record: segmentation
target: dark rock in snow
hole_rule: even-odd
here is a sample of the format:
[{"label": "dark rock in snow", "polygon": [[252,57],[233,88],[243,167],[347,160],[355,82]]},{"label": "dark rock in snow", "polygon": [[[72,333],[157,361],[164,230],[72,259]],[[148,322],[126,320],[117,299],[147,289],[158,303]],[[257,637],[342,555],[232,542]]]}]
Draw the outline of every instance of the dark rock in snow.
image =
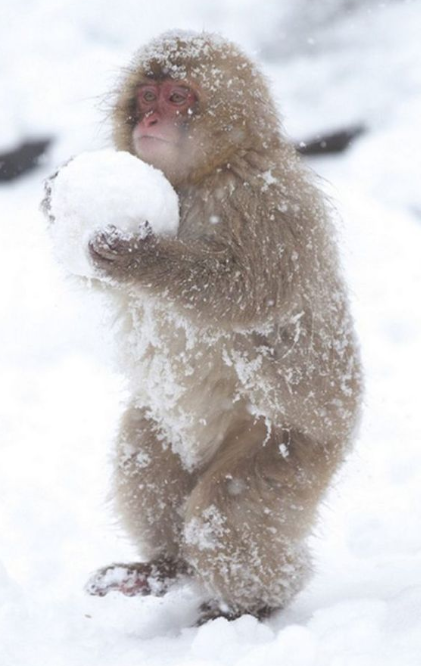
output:
[{"label": "dark rock in snow", "polygon": [[331,153],[340,153],[347,149],[355,138],[356,138],[367,130],[362,124],[352,127],[326,134],[320,134],[312,139],[300,142],[296,147],[299,153],[306,155],[321,155]]},{"label": "dark rock in snow", "polygon": [[53,141],[49,138],[47,139],[29,140],[21,144],[14,149],[8,152],[0,154],[0,182],[10,181],[14,179],[37,166],[41,157],[43,156]]}]

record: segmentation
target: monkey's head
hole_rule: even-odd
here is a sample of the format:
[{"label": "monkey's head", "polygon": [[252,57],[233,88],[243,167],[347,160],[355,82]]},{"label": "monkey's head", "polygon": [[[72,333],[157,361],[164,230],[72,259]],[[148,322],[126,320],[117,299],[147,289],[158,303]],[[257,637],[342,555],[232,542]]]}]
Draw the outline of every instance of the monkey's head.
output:
[{"label": "monkey's head", "polygon": [[136,54],[119,87],[113,115],[114,138],[117,149],[130,152],[163,171],[169,180],[176,186],[197,182],[216,169],[230,162],[236,154],[254,150],[262,154],[279,143],[279,131],[277,115],[263,77],[252,62],[234,45],[218,36],[202,33],[180,33],[170,32],[153,41]]}]

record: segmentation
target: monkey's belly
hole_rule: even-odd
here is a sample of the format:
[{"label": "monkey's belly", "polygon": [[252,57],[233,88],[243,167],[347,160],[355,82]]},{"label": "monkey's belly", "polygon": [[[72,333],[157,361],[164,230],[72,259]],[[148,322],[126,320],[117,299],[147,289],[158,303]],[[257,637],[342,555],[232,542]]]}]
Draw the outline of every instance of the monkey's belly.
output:
[{"label": "monkey's belly", "polygon": [[138,302],[125,322],[121,358],[123,370],[129,379],[131,392],[136,405],[145,410],[148,416],[156,422],[163,443],[169,445],[181,458],[186,468],[193,469],[207,462],[219,447],[235,414],[242,404],[238,394],[238,379],[234,370],[225,360],[226,337],[222,335],[207,337],[193,325],[170,310],[146,300],[140,309]]}]

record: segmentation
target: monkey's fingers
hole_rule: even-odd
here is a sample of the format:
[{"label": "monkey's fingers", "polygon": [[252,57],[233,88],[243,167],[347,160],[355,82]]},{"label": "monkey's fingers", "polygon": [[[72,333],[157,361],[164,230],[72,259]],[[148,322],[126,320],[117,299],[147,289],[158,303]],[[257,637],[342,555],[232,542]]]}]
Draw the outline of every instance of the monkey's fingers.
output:
[{"label": "monkey's fingers", "polygon": [[54,222],[54,217],[51,212],[51,204],[52,192],[51,179],[44,182],[44,197],[41,202],[40,207],[41,212],[44,214],[50,224]]},{"label": "monkey's fingers", "polygon": [[93,236],[89,242],[89,250],[91,255],[94,260],[101,260],[114,261],[118,260],[121,256],[132,252],[131,236],[124,235],[114,227],[108,227],[107,229],[99,231]]}]

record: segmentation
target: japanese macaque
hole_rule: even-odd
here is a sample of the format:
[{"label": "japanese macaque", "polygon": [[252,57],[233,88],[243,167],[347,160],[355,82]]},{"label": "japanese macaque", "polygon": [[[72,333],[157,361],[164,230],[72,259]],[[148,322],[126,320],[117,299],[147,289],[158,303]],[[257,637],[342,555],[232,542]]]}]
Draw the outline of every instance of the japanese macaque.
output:
[{"label": "japanese macaque", "polygon": [[101,595],[115,589],[127,594],[163,594],[174,582],[190,576],[200,585],[208,601],[201,607],[199,622],[221,614],[232,619],[246,612],[261,618],[288,604],[309,578],[311,563],[306,541],[314,526],[322,497],[351,444],[358,419],[361,390],[360,365],[328,206],[282,130],[267,84],[256,66],[233,44],[210,34],[166,33],[137,54],[121,81],[113,111],[114,145],[162,170],[179,195],[180,225],[175,239],[151,234],[124,236],[101,230],[90,241],[91,259],[120,312],[119,346],[132,397],[122,420],[115,454],[114,497],[120,519],[139,550],[140,563],[111,565],[97,572],[88,583],[88,592]]}]

